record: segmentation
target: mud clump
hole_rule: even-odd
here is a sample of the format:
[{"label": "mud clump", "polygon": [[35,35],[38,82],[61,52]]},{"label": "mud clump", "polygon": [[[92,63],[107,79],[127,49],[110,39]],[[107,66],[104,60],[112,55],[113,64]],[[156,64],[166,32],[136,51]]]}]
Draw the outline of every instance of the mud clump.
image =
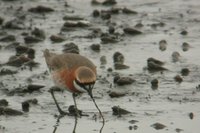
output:
[{"label": "mud clump", "polygon": [[133,78],[129,77],[122,77],[117,75],[117,76],[114,77],[114,83],[120,86],[127,85],[129,85],[135,82],[135,80]]},{"label": "mud clump", "polygon": [[124,28],[123,30],[125,34],[132,35],[138,35],[142,34],[142,32],[133,28],[127,27],[129,28]]},{"label": "mud clump", "polygon": [[74,53],[79,54],[79,49],[77,45],[75,43],[71,42],[66,44],[62,47],[64,47],[63,52],[66,53]]},{"label": "mud clump", "polygon": [[161,71],[168,70],[167,68],[161,66],[164,65],[164,62],[158,60],[153,58],[148,58],[147,61],[147,69],[151,72]]},{"label": "mud clump", "polygon": [[9,103],[8,102],[6,99],[0,99],[0,107],[4,107],[8,106]]},{"label": "mud clump", "polygon": [[3,42],[7,42],[16,41],[16,37],[13,35],[7,35],[7,36],[0,38],[0,41]]},{"label": "mud clump", "polygon": [[165,40],[161,40],[159,43],[159,48],[161,51],[165,51],[167,48],[167,41]]},{"label": "mud clump", "polygon": [[126,93],[121,93],[112,91],[112,92],[109,93],[109,96],[112,98],[118,98],[122,97],[126,95]]},{"label": "mud clump", "polygon": [[38,5],[40,6],[29,8],[31,9],[28,9],[29,12],[38,13],[47,13],[52,12],[55,10],[49,7]]},{"label": "mud clump", "polygon": [[51,35],[50,38],[51,41],[55,43],[59,43],[65,41],[65,38],[61,36],[57,35]]},{"label": "mud clump", "polygon": [[159,123],[155,123],[150,126],[157,130],[160,130],[165,128],[166,126],[163,124]]},{"label": "mud clump", "polygon": [[151,82],[151,88],[154,90],[158,89],[158,83],[159,83],[158,79],[153,79]]},{"label": "mud clump", "polygon": [[10,108],[4,107],[0,107],[0,115],[4,115],[13,116],[23,115],[23,112]]},{"label": "mud clump", "polygon": [[114,106],[112,107],[113,115],[115,115],[121,117],[122,115],[126,115],[131,113],[131,112],[121,108],[118,106]]},{"label": "mud clump", "polygon": [[184,76],[188,76],[190,72],[191,71],[187,68],[183,68],[181,71],[181,75]]},{"label": "mud clump", "polygon": [[100,44],[93,44],[89,47],[94,51],[99,52],[100,50]]},{"label": "mud clump", "polygon": [[183,79],[180,75],[176,75],[174,78],[175,81],[179,83],[180,83],[184,80]]},{"label": "mud clump", "polygon": [[119,52],[115,52],[113,55],[114,68],[117,70],[126,69],[130,67],[126,65],[125,66],[124,61],[125,59],[123,54]]}]

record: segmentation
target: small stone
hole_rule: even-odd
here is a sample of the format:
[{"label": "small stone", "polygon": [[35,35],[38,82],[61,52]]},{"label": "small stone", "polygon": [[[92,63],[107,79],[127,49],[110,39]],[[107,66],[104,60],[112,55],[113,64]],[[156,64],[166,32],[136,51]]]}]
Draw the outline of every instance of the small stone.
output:
[{"label": "small stone", "polygon": [[121,93],[112,91],[112,92],[109,93],[109,96],[112,98],[117,98],[122,97],[126,95],[125,93]]},{"label": "small stone", "polygon": [[182,45],[182,50],[184,51],[188,51],[190,46],[187,42],[184,42]]},{"label": "small stone", "polygon": [[130,68],[130,67],[124,64],[118,63],[114,63],[114,68],[117,70],[127,69]]},{"label": "small stone", "polygon": [[35,29],[30,33],[33,35],[36,37],[37,37],[43,40],[46,38],[45,32],[41,29],[37,28],[33,28]]},{"label": "small stone", "polygon": [[140,121],[134,120],[130,120],[129,122],[130,124],[134,124]]},{"label": "small stone", "polygon": [[30,92],[28,93],[31,93],[35,91],[39,91],[41,88],[46,87],[44,85],[30,84],[26,87],[28,88],[24,91]]},{"label": "small stone", "polygon": [[174,130],[178,133],[180,133],[180,132],[185,130],[178,128],[177,128]]},{"label": "small stone", "polygon": [[91,3],[93,5],[100,5],[102,3],[97,0],[92,0]]},{"label": "small stone", "polygon": [[118,41],[116,37],[114,36],[102,36],[101,38],[101,42],[104,44],[113,43],[117,43]]},{"label": "small stone", "polygon": [[138,30],[131,28],[124,28],[123,30],[125,34],[132,35],[137,35],[142,34],[142,32]]},{"label": "small stone", "polygon": [[182,76],[188,76],[190,72],[191,71],[187,68],[183,68],[181,71]]},{"label": "small stone", "polygon": [[136,28],[142,28],[144,25],[140,22],[136,24],[135,27]]},{"label": "small stone", "polygon": [[176,75],[174,78],[175,81],[179,83],[181,83],[183,80],[181,76],[180,75]]},{"label": "small stone", "polygon": [[79,49],[77,45],[75,43],[71,42],[64,45],[64,47],[63,52],[66,53],[74,53],[79,54]]},{"label": "small stone", "polygon": [[117,4],[116,0],[104,0],[106,1],[102,2],[102,5],[111,6]]},{"label": "small stone", "polygon": [[166,126],[160,123],[155,123],[151,125],[151,126],[157,130],[160,130],[165,128]]},{"label": "small stone", "polygon": [[115,30],[116,29],[112,26],[109,26],[108,32],[111,34],[114,34]]},{"label": "small stone", "polygon": [[33,59],[35,58],[35,50],[31,48],[30,47],[27,51],[28,58]]},{"label": "small stone", "polygon": [[30,49],[26,46],[19,45],[20,46],[18,46],[15,48],[17,57],[18,56],[21,55],[25,53]]},{"label": "small stone", "polygon": [[124,60],[125,60],[124,56],[120,51],[119,53],[118,51],[114,53],[113,56],[113,62],[116,63],[124,64]]},{"label": "small stone", "polygon": [[[116,77],[114,78],[114,83],[116,83],[117,85],[119,85],[119,86],[123,86],[123,85],[129,85],[135,82],[135,80],[132,78],[131,77],[119,77],[117,76],[117,78]],[[117,79],[118,78],[118,79]]]},{"label": "small stone", "polygon": [[112,107],[113,115],[115,115],[119,116],[124,115],[132,113],[131,112],[121,108],[118,106],[114,106]]},{"label": "small stone", "polygon": [[109,20],[111,17],[111,13],[107,12],[101,12],[101,18],[104,20]]},{"label": "small stone", "polygon": [[9,49],[9,50],[13,49],[17,49],[15,48],[21,44],[18,42],[12,42],[12,43],[6,46],[5,45],[5,49]]},{"label": "small stone", "polygon": [[24,22],[18,19],[15,19],[11,20],[7,22],[6,21],[4,26],[2,26],[6,29],[10,29],[19,30],[25,29]]},{"label": "small stone", "polygon": [[63,17],[63,20],[67,21],[71,20],[69,21],[77,21],[84,20],[84,18],[79,16],[69,16],[67,15]]},{"label": "small stone", "polygon": [[167,48],[167,44],[166,40],[161,40],[159,43],[159,48],[161,51],[165,51]]},{"label": "small stone", "polygon": [[55,10],[49,7],[39,5],[39,6],[28,9],[29,12],[38,13],[45,13],[52,12]]},{"label": "small stone", "polygon": [[158,80],[157,79],[153,79],[151,82],[151,88],[154,90],[158,88]]},{"label": "small stone", "polygon": [[7,63],[6,64],[6,65],[18,67],[22,66],[23,64],[31,60],[32,59],[28,58],[23,55],[19,56],[11,57]]},{"label": "small stone", "polygon": [[93,44],[89,47],[94,51],[95,51],[99,52],[100,50],[100,44]]},{"label": "small stone", "polygon": [[179,61],[180,60],[180,56],[179,52],[176,51],[172,53],[172,61],[175,62]]},{"label": "small stone", "polygon": [[149,61],[148,63],[147,61],[147,66],[149,71],[152,72],[162,71],[169,70],[165,68],[158,64],[157,64],[153,61]]},{"label": "small stone", "polygon": [[189,33],[185,30],[183,30],[183,32],[182,30],[180,34],[183,35],[187,35]]},{"label": "small stone", "polygon": [[123,8],[122,11],[123,13],[128,14],[137,14],[137,12],[127,8]]},{"label": "small stone", "polygon": [[0,99],[0,106],[6,107],[7,105],[8,107],[8,101],[5,99]]},{"label": "small stone", "polygon": [[1,38],[0,41],[2,42],[6,42],[15,41],[16,39],[14,35],[8,35],[6,36]]},{"label": "small stone", "polygon": [[51,35],[50,38],[51,41],[55,43],[59,43],[64,41],[66,40],[62,37],[58,35]]},{"label": "small stone", "polygon": [[194,117],[194,113],[192,112],[190,113],[189,114],[189,118],[192,120]]},{"label": "small stone", "polygon": [[100,59],[101,65],[103,65],[107,64],[106,56],[101,56]]},{"label": "small stone", "polygon": [[80,28],[89,27],[90,26],[89,22],[85,21],[66,21],[63,26],[67,28],[75,28],[79,27]]},{"label": "small stone", "polygon": [[0,107],[0,115],[4,115],[13,116],[23,115],[23,112],[13,109],[5,107]]},{"label": "small stone", "polygon": [[26,44],[35,43],[37,43],[42,41],[44,40],[33,36],[26,36],[25,38],[24,36],[24,40]]},{"label": "small stone", "polygon": [[94,10],[92,14],[94,18],[95,17],[99,17],[100,15],[100,14],[99,10]]},{"label": "small stone", "polygon": [[147,59],[147,63],[152,62],[156,64],[161,66],[164,65],[164,62],[154,58],[151,57]]},{"label": "small stone", "polygon": [[22,110],[25,112],[29,112],[29,107],[30,107],[29,103],[25,101],[26,102],[22,102]]},{"label": "small stone", "polygon": [[17,73],[17,71],[11,70],[6,68],[2,68],[0,71],[0,76],[8,75],[12,75]]}]

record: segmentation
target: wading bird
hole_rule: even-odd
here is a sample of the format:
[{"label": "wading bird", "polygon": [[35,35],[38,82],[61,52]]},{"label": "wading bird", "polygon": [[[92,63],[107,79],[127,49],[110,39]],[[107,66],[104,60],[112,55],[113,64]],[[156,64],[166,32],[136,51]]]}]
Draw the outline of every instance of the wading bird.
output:
[{"label": "wading bird", "polygon": [[[85,57],[78,54],[70,53],[59,54],[51,53],[47,48],[44,52],[44,56],[46,61],[46,63],[52,76],[54,82],[57,87],[67,90],[72,93],[72,95],[74,102],[76,113],[75,111],[76,115],[74,116],[79,116],[75,98],[75,95],[78,94],[85,92],[88,93],[95,105],[99,112],[101,116],[103,121],[103,126],[104,124],[104,118],[102,114],[93,97],[92,91],[96,80],[97,71],[96,73],[96,67],[90,60]],[[54,90],[50,90],[51,94],[55,103],[60,114],[61,115],[68,115],[68,113],[63,111],[60,107],[54,95]]]}]

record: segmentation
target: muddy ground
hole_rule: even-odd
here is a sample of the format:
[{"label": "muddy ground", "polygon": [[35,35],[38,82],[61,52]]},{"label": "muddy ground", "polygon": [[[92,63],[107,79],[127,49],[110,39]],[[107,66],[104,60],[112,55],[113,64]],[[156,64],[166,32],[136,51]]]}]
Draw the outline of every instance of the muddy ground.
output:
[{"label": "muddy ground", "polygon": [[[152,133],[156,132],[169,133],[195,133],[199,132],[200,114],[200,47],[199,43],[200,33],[200,4],[199,0],[170,0],[166,1],[152,0],[119,0],[106,2],[102,0],[97,1],[83,0],[35,0],[31,1],[17,0],[0,0],[0,7],[0,102],[0,133],[65,133],[72,132],[75,124],[75,120],[73,116],[68,116],[58,119],[57,115],[59,114],[48,90],[54,85],[48,72],[43,55],[43,50],[47,48],[56,53],[62,53],[63,50],[77,52],[89,58],[97,65],[98,77],[93,93],[97,103],[103,114],[106,121],[103,131],[105,133],[127,133],[131,132],[144,133]],[[87,94],[83,94],[77,97],[78,108],[90,116],[78,119],[75,131],[77,133],[96,133],[100,130],[102,123],[97,110],[90,99]],[[68,91],[63,92],[57,91],[56,96],[63,109],[67,110],[69,106],[73,104],[72,96]],[[130,112],[126,114],[121,111],[113,112],[112,107],[116,106]],[[164,65],[159,64],[153,60],[147,61],[150,57],[162,61]],[[75,46],[69,43],[73,43],[80,49],[78,50]],[[116,60],[112,61],[115,54]]]}]

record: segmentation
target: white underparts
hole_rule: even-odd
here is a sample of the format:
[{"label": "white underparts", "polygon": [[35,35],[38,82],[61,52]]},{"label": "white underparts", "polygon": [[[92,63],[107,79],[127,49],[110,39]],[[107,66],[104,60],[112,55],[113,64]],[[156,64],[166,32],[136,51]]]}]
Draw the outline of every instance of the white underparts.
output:
[{"label": "white underparts", "polygon": [[86,90],[80,86],[75,82],[75,79],[73,82],[75,88],[81,92],[86,92]]}]

